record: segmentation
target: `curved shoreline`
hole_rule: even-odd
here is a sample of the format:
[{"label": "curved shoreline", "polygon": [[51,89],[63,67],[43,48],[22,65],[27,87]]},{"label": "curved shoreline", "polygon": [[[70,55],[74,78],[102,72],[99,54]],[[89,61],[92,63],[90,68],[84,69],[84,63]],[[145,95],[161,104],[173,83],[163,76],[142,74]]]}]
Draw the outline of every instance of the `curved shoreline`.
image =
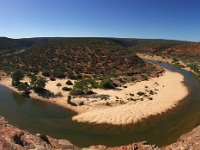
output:
[{"label": "curved shoreline", "polygon": [[[187,87],[183,84],[184,78],[181,74],[174,72],[168,71],[170,70],[165,69],[166,71],[164,75],[157,78],[152,78],[147,81],[143,81],[132,84],[126,84],[127,88],[123,89],[119,91],[111,90],[107,90],[95,89],[94,91],[99,94],[106,94],[110,96],[110,101],[115,101],[116,97],[117,96],[123,99],[127,99],[127,94],[132,93],[136,91],[145,91],[147,86],[151,90],[158,90],[156,94],[151,96],[153,100],[149,100],[148,98],[143,97],[141,101],[128,102],[127,104],[113,106],[111,107],[99,105],[101,106],[93,106],[87,105],[74,107],[67,104],[66,95],[60,98],[53,98],[47,99],[43,98],[32,92],[29,97],[51,103],[71,110],[79,114],[73,116],[72,120],[79,122],[100,124],[123,125],[131,124],[136,123],[144,118],[146,118],[153,115],[157,115],[167,111],[167,110],[171,109],[177,105],[182,99],[188,95]],[[18,93],[21,93],[11,85],[11,78],[6,78],[0,82],[5,86]],[[174,90],[170,90],[175,87],[179,91],[178,93]],[[157,83],[160,85],[155,86],[155,83]]]},{"label": "curved shoreline", "polygon": [[[134,85],[129,85],[129,90],[141,89],[141,87],[148,86],[146,85],[150,86],[157,82],[161,86],[155,87],[159,90],[157,95],[153,95],[153,100],[146,100],[140,101],[136,103],[134,102],[123,105],[107,108],[103,108],[79,114],[73,117],[73,120],[75,120],[79,122],[91,123],[100,124],[107,123],[105,124],[122,125],[133,124],[138,122],[145,118],[148,118],[149,116],[156,115],[160,114],[174,107],[183,99],[188,95],[188,91],[187,87],[183,84],[184,78],[181,74],[173,72],[166,70],[165,74],[162,76],[158,78],[153,78],[148,81],[144,81],[137,83]],[[172,90],[175,86],[177,90]],[[113,91],[112,94],[116,94]]]}]

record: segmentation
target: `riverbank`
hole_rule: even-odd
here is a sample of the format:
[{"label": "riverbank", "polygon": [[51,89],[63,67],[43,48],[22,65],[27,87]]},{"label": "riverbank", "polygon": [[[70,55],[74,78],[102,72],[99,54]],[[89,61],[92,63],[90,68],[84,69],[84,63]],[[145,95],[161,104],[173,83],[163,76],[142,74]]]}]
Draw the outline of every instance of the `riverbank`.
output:
[{"label": "riverbank", "polygon": [[153,54],[149,54],[139,53],[137,55],[142,58],[144,59],[148,59],[160,62],[164,62],[168,63],[172,65],[181,66],[182,68],[183,69],[187,71],[192,71],[190,72],[195,73],[192,69],[188,67],[188,63],[185,62],[180,60],[176,60],[176,61],[169,57],[165,57]]},{"label": "riverbank", "polygon": [[[148,81],[142,81],[135,84],[128,84],[126,89],[121,90],[123,91],[105,91],[99,90],[94,92],[110,94],[112,100],[114,100],[114,96],[118,96],[122,99],[127,99],[127,95],[133,94],[140,100],[129,102],[123,105],[113,107],[105,108],[101,108],[83,113],[73,117],[73,120],[80,122],[84,122],[102,124],[102,123],[118,125],[124,125],[134,123],[136,123],[144,118],[162,113],[176,106],[178,102],[188,95],[188,91],[186,87],[185,87],[183,83],[184,79],[182,75],[178,73],[172,72],[166,69],[163,76],[157,78],[153,78]],[[145,93],[142,95],[137,96],[138,92]],[[172,90],[175,86],[177,90]]]},{"label": "riverbank", "polygon": [[[69,92],[62,91],[56,86],[59,82],[63,87],[66,83],[66,79],[58,79],[55,81],[49,81],[47,84],[46,89],[52,92],[58,91],[62,93],[62,97],[50,98],[45,98],[40,96],[32,91],[30,97],[52,103],[72,110],[78,113],[77,115],[72,118],[74,121],[90,123],[103,124],[103,123],[117,125],[124,125],[129,124],[136,123],[144,118],[162,113],[176,106],[178,102],[188,95],[187,87],[183,84],[184,78],[181,74],[174,72],[169,71],[171,70],[165,70],[165,73],[161,76],[157,78],[152,78],[148,80],[134,83],[129,83],[115,90],[108,90],[96,89],[92,90],[97,94],[90,96],[74,97],[71,101],[78,106],[72,106],[67,103],[67,99]],[[21,93],[11,85],[11,77],[3,76],[1,82],[1,84],[13,90],[18,93]],[[29,82],[29,79],[26,77],[23,82]],[[175,86],[177,90],[172,90]],[[175,92],[178,90],[180,92]]]}]

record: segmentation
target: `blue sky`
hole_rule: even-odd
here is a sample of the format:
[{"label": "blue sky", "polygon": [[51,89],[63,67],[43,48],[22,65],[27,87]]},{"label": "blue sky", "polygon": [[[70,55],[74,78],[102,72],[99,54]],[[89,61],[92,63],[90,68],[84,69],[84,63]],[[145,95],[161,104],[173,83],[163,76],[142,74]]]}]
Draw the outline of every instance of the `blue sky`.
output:
[{"label": "blue sky", "polygon": [[200,41],[200,0],[0,0],[0,36],[5,36],[14,38],[33,37],[59,36],[60,37],[117,37],[140,38],[151,38],[174,39],[196,41]]}]

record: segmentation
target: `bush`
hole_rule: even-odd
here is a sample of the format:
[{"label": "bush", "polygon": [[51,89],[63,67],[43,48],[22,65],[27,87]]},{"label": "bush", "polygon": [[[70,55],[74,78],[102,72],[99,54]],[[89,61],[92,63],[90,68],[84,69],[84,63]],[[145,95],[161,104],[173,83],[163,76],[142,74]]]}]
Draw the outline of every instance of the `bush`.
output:
[{"label": "bush", "polygon": [[83,95],[87,92],[84,92],[84,90],[75,88],[73,88],[70,93],[70,95]]},{"label": "bush", "polygon": [[70,70],[68,70],[67,73],[68,78],[76,80],[77,78],[77,77],[74,71]]},{"label": "bush", "polygon": [[56,81],[56,78],[54,77],[50,77],[51,82],[52,81]]},{"label": "bush", "polygon": [[68,87],[63,87],[62,90],[65,91],[71,91],[73,89]]},{"label": "bush", "polygon": [[199,72],[198,63],[192,63],[187,66],[192,69],[194,72],[198,73]]},{"label": "bush", "polygon": [[19,84],[20,80],[22,80],[23,79],[25,75],[24,71],[23,71],[19,69],[17,70],[15,70],[12,75],[12,81],[13,85]]},{"label": "bush", "polygon": [[77,82],[75,82],[74,86],[70,93],[72,95],[79,95],[90,94],[94,93],[92,92],[92,88],[96,88],[98,87],[98,83],[93,79],[89,78],[91,79],[83,79]]},{"label": "bush", "polygon": [[115,87],[114,83],[113,82],[110,77],[104,77],[100,83],[100,88],[107,89],[114,89]]},{"label": "bush", "polygon": [[37,91],[40,91],[44,89],[46,85],[47,80],[44,78],[40,76],[38,76],[32,75],[31,80],[31,84],[33,89]]},{"label": "bush", "polygon": [[50,77],[50,72],[48,71],[44,71],[43,70],[42,75],[46,77]]},{"label": "bush", "polygon": [[57,97],[63,97],[63,94],[60,92],[59,92],[54,95]]},{"label": "bush", "polygon": [[62,87],[61,83],[57,83],[56,86],[60,87],[61,85]]},{"label": "bush", "polygon": [[72,85],[74,84],[70,81],[72,80],[69,80],[65,83],[68,85]]},{"label": "bush", "polygon": [[52,75],[53,73],[53,77],[60,78],[65,78],[66,76],[64,72],[65,71],[59,70],[55,70],[57,71],[53,71]]},{"label": "bush", "polygon": [[141,96],[146,94],[145,93],[141,91],[137,92],[137,95]]}]

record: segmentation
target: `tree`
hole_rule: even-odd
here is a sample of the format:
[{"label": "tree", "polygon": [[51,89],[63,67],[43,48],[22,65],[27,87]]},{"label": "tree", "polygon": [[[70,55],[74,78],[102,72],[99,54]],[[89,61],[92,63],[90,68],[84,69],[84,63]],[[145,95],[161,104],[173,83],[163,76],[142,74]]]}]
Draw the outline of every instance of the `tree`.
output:
[{"label": "tree", "polygon": [[12,75],[12,84],[14,85],[18,85],[20,83],[20,79],[21,81],[24,77],[25,76],[24,71],[23,71],[19,69],[17,70],[15,70]]},{"label": "tree", "polygon": [[44,89],[46,85],[47,81],[45,78],[44,78],[40,76],[36,76],[34,74],[31,78],[31,84],[33,89],[37,91],[45,90]]}]

